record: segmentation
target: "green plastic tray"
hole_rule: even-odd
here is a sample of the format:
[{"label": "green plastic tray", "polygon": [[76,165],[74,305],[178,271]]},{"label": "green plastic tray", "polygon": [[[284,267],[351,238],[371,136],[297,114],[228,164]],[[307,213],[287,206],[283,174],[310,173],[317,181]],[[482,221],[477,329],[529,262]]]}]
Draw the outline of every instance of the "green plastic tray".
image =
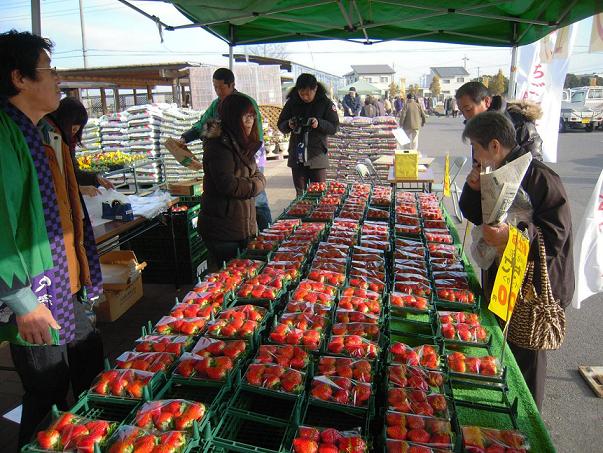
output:
[{"label": "green plastic tray", "polygon": [[291,428],[287,422],[267,416],[260,416],[252,414],[232,413],[228,411],[222,418],[214,433],[211,443],[214,452],[271,453],[283,453],[289,451],[291,440]]},{"label": "green plastic tray", "polygon": [[295,422],[300,420],[303,396],[303,393],[299,395],[295,395],[282,392],[275,392],[242,383],[231,399],[227,410],[232,413],[243,414],[254,414],[261,417],[268,416],[288,422]]},{"label": "green plastic tray", "polygon": [[[215,425],[215,421],[220,417],[228,402],[228,397],[229,387],[208,385],[203,381],[197,381],[191,380],[184,382],[180,382],[172,377],[157,394],[155,399],[183,399],[203,403],[206,405],[207,413],[205,420],[212,420],[212,425]],[[203,432],[204,425],[200,425],[200,430]]]},{"label": "green plastic tray", "polygon": [[84,394],[70,410],[74,414],[93,419],[97,419],[118,422],[128,422],[133,416],[135,412],[142,403],[140,400],[132,400],[109,398],[104,399],[96,398],[90,398],[90,394]]},{"label": "green plastic tray", "polygon": [[370,428],[374,415],[367,411],[363,414],[349,411],[345,408],[335,404],[325,405],[316,405],[313,400],[308,402],[303,418],[303,425],[322,427],[329,427],[344,431],[361,428],[363,434],[371,432]]}]

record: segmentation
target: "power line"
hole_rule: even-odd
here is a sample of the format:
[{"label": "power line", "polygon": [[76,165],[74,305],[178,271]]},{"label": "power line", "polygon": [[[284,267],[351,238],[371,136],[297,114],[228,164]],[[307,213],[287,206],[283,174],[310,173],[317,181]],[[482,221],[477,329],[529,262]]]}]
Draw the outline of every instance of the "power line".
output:
[{"label": "power line", "polygon": [[[85,10],[87,12],[94,12],[96,13],[106,11],[116,10],[120,10],[124,7],[120,6],[115,6],[116,3],[99,3],[94,6],[86,7]],[[50,18],[67,16],[79,14],[79,10],[71,8],[67,9],[54,11],[50,13],[42,14],[42,18]],[[0,20],[2,22],[29,18],[31,14],[20,14],[22,15],[14,16],[4,17]],[[109,5],[114,5],[114,6],[107,6]]]}]

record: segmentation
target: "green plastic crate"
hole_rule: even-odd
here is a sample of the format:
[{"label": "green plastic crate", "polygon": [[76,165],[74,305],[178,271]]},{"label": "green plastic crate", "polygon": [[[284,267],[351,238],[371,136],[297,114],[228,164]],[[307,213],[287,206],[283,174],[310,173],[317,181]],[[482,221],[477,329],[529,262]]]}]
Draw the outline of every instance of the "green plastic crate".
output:
[{"label": "green plastic crate", "polygon": [[116,399],[112,398],[110,399],[90,398],[90,394],[84,394],[70,410],[73,414],[93,419],[112,421],[121,423],[130,421],[138,408],[143,402],[139,400]]},{"label": "green plastic crate", "polygon": [[300,420],[302,406],[303,394],[295,395],[282,392],[276,392],[242,383],[231,399],[228,407],[228,411],[234,414],[254,414],[261,417],[267,416],[288,422],[296,422]]},{"label": "green plastic crate", "polygon": [[343,431],[355,429],[360,427],[363,434],[367,434],[371,432],[370,428],[374,415],[367,409],[364,413],[360,412],[349,411],[346,407],[335,404],[316,405],[314,400],[307,403],[304,413],[302,425],[322,427],[331,427]]},{"label": "green plastic crate", "polygon": [[252,414],[235,413],[227,411],[215,431],[211,444],[215,453],[231,452],[254,453],[284,453],[289,451],[292,433],[290,423],[271,417]]},{"label": "green plastic crate", "polygon": [[[215,421],[223,412],[228,401],[229,386],[209,385],[204,381],[189,380],[185,382],[180,381],[172,377],[157,394],[155,399],[182,399],[204,403],[207,411],[206,420],[211,420],[210,424],[215,425]],[[204,426],[201,424],[200,429],[203,433]]]},{"label": "green plastic crate", "polygon": [[388,326],[389,337],[396,334],[407,335],[414,335],[435,336],[437,331],[437,330],[433,313],[394,312],[390,312]]}]

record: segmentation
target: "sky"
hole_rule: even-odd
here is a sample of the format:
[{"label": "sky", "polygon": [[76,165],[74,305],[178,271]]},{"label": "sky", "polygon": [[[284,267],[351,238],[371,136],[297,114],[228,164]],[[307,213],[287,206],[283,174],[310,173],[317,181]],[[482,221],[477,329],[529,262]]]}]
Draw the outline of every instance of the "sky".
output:
[{"label": "sky", "polygon": [[[82,0],[84,5],[84,20],[89,67],[150,63],[186,61],[222,65],[227,65],[227,59],[221,55],[228,53],[228,45],[199,28],[163,32],[164,42],[160,42],[158,30],[154,23],[116,0]],[[337,75],[342,75],[350,71],[353,64],[388,64],[395,69],[397,78],[405,78],[407,83],[418,83],[422,75],[427,74],[432,66],[465,66],[472,76],[495,74],[500,69],[508,76],[511,58],[511,49],[504,48],[413,42],[386,43],[367,46],[338,41],[287,43],[286,50],[290,60]],[[53,64],[60,68],[83,67],[81,32],[78,0],[42,0],[42,34],[54,41]],[[575,73],[603,73],[603,52],[588,54],[588,48],[592,19],[581,20],[569,71]],[[31,30],[30,0],[0,0],[0,33],[15,28],[21,31]],[[135,5],[161,18],[163,22],[172,25],[182,25],[190,22],[170,5],[154,1],[134,1]],[[235,46],[235,52],[243,51]]]}]

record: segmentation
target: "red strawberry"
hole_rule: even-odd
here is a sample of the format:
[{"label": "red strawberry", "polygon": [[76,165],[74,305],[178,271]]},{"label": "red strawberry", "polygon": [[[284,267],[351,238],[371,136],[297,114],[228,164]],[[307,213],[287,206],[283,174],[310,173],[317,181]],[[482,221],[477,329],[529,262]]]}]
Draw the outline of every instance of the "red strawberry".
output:
[{"label": "red strawberry", "polygon": [[101,442],[103,440],[103,436],[99,434],[88,434],[90,435],[85,435],[78,438],[76,442],[77,453],[94,453],[94,445]]},{"label": "red strawberry", "polygon": [[317,442],[313,441],[314,440],[300,438],[296,438],[293,442],[293,449],[295,453],[318,453],[318,446]]},{"label": "red strawberry", "polygon": [[109,422],[102,420],[96,420],[88,422],[85,426],[91,434],[100,433],[104,436],[105,435],[106,435],[110,427]]},{"label": "red strawberry", "polygon": [[311,391],[311,395],[316,398],[322,400],[329,401],[331,398],[333,392],[331,387],[327,384],[321,383],[317,383],[317,385],[313,385]]},{"label": "red strawberry", "polygon": [[74,415],[71,413],[67,412],[62,414],[54,424],[52,429],[59,431],[59,432],[67,425],[73,423]]},{"label": "red strawberry", "polygon": [[388,438],[390,438],[400,440],[405,440],[407,435],[407,431],[405,427],[398,425],[396,426],[388,426],[387,430],[387,434]]},{"label": "red strawberry", "polygon": [[179,363],[179,364],[176,370],[176,372],[184,377],[190,377],[192,374],[194,370],[194,360],[184,360]]},{"label": "red strawberry", "polygon": [[83,425],[79,425],[71,424],[64,427],[61,433],[60,442],[65,447],[69,447],[73,446],[72,442],[78,438],[89,434],[88,429]]},{"label": "red strawberry", "polygon": [[49,450],[54,450],[58,443],[60,439],[60,433],[56,430],[49,430],[45,431],[41,431],[37,433],[37,439],[38,443],[42,449]]},{"label": "red strawberry", "polygon": [[179,401],[172,401],[162,407],[162,411],[164,412],[168,412],[176,416],[180,415],[184,409],[185,406],[184,406],[183,402]]},{"label": "red strawberry", "polygon": [[451,443],[450,435],[449,434],[441,433],[436,433],[431,436],[431,437],[429,441],[430,444],[435,445],[439,447],[446,447],[450,445]]},{"label": "red strawberry", "polygon": [[161,443],[172,448],[174,450],[179,447],[185,444],[186,440],[184,433],[177,431],[170,431],[161,435],[160,439]]},{"label": "red strawberry", "polygon": [[311,440],[318,442],[320,437],[320,433],[317,428],[301,426],[298,430],[298,437]]},{"label": "red strawberry", "polygon": [[153,422],[156,428],[162,431],[168,430],[171,426],[173,422],[174,417],[172,413],[166,412],[161,412],[153,416]]},{"label": "red strawberry", "polygon": [[333,401],[342,404],[348,404],[348,402],[350,398],[350,391],[341,389],[336,391],[333,395]]},{"label": "red strawberry", "polygon": [[408,432],[407,436],[408,440],[409,440],[416,443],[428,443],[430,439],[430,436],[428,432],[423,429],[412,429]]},{"label": "red strawberry", "polygon": [[140,381],[136,381],[129,383],[126,385],[126,389],[130,396],[134,398],[140,398],[143,396],[143,392],[144,384]]},{"label": "red strawberry", "polygon": [[422,417],[418,416],[408,415],[407,418],[407,426],[414,430],[417,429],[421,429],[425,427],[425,419]]},{"label": "red strawberry", "polygon": [[328,428],[324,430],[320,433],[321,442],[325,443],[337,445],[339,442],[343,437],[341,433],[337,430],[332,428]]},{"label": "red strawberry", "polygon": [[283,374],[281,378],[281,385],[284,390],[291,393],[298,393],[301,391],[302,377],[301,373],[294,370],[289,370]]}]

